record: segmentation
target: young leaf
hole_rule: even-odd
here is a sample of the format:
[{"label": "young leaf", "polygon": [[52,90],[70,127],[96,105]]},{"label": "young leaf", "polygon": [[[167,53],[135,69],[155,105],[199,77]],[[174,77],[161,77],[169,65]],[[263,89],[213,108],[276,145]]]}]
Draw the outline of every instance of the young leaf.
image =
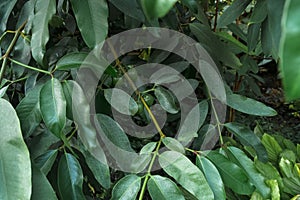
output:
[{"label": "young leaf", "polygon": [[228,94],[227,97],[227,105],[234,109],[247,114],[261,116],[273,116],[277,115],[277,113],[273,108],[269,107],[262,103],[253,99],[243,96],[236,94]]},{"label": "young leaf", "polygon": [[265,148],[261,142],[258,136],[256,136],[254,132],[250,130],[251,129],[241,124],[234,122],[230,123],[227,123],[223,125],[228,128],[240,141],[243,145],[248,146],[250,146],[254,148],[258,157],[260,161],[264,162],[268,161],[268,157],[267,152]]},{"label": "young leaf", "polygon": [[108,14],[108,8],[107,4],[105,0],[86,0],[84,4],[79,0],[71,0],[71,4],[74,12],[78,27],[85,42],[89,48],[93,48],[100,43],[104,41],[107,35],[108,29],[108,20],[107,22]]},{"label": "young leaf", "polygon": [[251,194],[254,190],[253,186],[249,184],[248,179],[248,178],[243,170],[237,165],[229,160],[223,155],[219,153],[212,151],[206,156],[213,162],[213,163],[217,168],[223,180],[224,184],[238,194],[242,194],[247,195]]},{"label": "young leaf", "polygon": [[88,53],[82,52],[74,52],[69,54],[68,54],[62,57],[56,64],[56,70],[68,70],[74,68],[79,68],[83,63],[85,59],[88,55]]},{"label": "young leaf", "polygon": [[42,117],[46,125],[50,131],[58,137],[60,138],[64,127],[66,122],[66,102],[65,98],[60,81],[54,78],[53,78],[47,82],[42,88],[40,94],[40,106]]},{"label": "young leaf", "polygon": [[172,177],[187,190],[192,194],[198,199],[214,199],[213,193],[210,188],[204,176],[200,170],[186,157],[184,155],[174,151],[166,151],[159,155],[159,162],[161,166],[166,173]]},{"label": "young leaf", "polygon": [[56,200],[57,200],[57,197],[55,193],[45,174],[40,171],[37,167],[33,165],[32,168],[32,191],[31,200],[39,200],[44,198],[47,197],[47,199]]},{"label": "young leaf", "polygon": [[141,0],[141,4],[144,12],[149,21],[151,21],[151,19],[164,17],[167,14],[177,1],[178,0],[155,0],[151,1],[145,0]]},{"label": "young leaf", "polygon": [[29,137],[38,126],[42,120],[42,118],[40,108],[40,100],[39,102],[40,93],[42,86],[43,85],[38,85],[28,92],[24,98],[21,101],[16,108],[16,111],[20,120],[23,133],[24,137],[25,138]]},{"label": "young leaf", "polygon": [[35,13],[33,21],[32,36],[31,44],[32,54],[33,58],[41,65],[44,65],[44,56],[46,49],[46,45],[49,39],[49,33],[48,24],[54,14],[55,14],[56,10],[56,0],[37,0],[35,5],[35,9],[37,12]]},{"label": "young leaf", "polygon": [[29,152],[23,139],[22,136],[20,125],[17,115],[14,109],[11,104],[4,99],[0,98],[0,116],[2,116],[0,122],[0,138],[1,136],[0,145],[0,199],[20,199],[29,200],[31,195],[31,165],[30,161]]},{"label": "young leaf", "polygon": [[147,186],[148,190],[152,199],[156,199],[173,200],[183,200],[185,199],[180,190],[174,182],[167,178],[159,175],[154,175],[153,177],[152,175],[147,184]]},{"label": "young leaf", "polygon": [[82,191],[83,177],[83,173],[80,165],[76,158],[72,155],[68,153],[65,153],[61,158],[58,165],[58,172],[57,183],[61,199],[65,200],[76,199],[85,199]]},{"label": "young leaf", "polygon": [[264,134],[262,138],[262,143],[265,147],[267,151],[269,160],[272,162],[276,163],[278,160],[280,153],[283,151],[281,147],[275,139],[271,136],[267,134]]},{"label": "young leaf", "polygon": [[249,159],[245,153],[241,150],[235,147],[229,147],[225,150],[229,158],[230,159],[239,164],[248,176],[251,182],[265,199],[267,199],[270,195],[270,189],[265,183],[265,179],[257,170],[254,165],[253,161]]},{"label": "young leaf", "polygon": [[122,90],[120,89],[114,88],[112,89],[105,89],[104,91],[104,95],[106,99],[111,105],[114,108],[119,112],[126,115],[132,115],[136,114],[138,110],[138,106],[136,102],[128,94]]},{"label": "young leaf", "polygon": [[157,88],[156,86],[154,93],[159,102],[163,109],[170,113],[175,114],[178,112],[178,108],[177,108],[175,100],[173,94],[167,90],[162,87],[158,86]]},{"label": "young leaf", "polygon": [[169,149],[175,151],[176,151],[183,154],[185,153],[185,150],[182,144],[177,140],[173,138],[169,137],[166,137],[162,139],[163,144]]},{"label": "young leaf", "polygon": [[196,161],[196,165],[201,169],[205,176],[209,185],[212,190],[214,194],[214,199],[223,200],[227,199],[226,198],[225,188],[221,177],[216,167],[206,158],[202,156],[197,155]]},{"label": "young leaf", "polygon": [[233,1],[232,5],[226,9],[219,19],[217,24],[217,28],[221,28],[231,23],[240,16],[245,9],[251,1],[252,0],[236,0],[234,1]]},{"label": "young leaf", "polygon": [[128,175],[119,180],[112,190],[112,196],[111,200],[119,200],[136,199],[136,197],[140,189],[141,185],[141,177],[137,176],[138,175],[130,174],[132,175]]}]

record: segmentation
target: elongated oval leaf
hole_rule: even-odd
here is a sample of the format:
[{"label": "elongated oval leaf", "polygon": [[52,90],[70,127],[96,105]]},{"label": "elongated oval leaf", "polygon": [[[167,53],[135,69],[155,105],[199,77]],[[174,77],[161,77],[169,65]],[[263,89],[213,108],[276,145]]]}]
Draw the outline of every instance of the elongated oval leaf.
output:
[{"label": "elongated oval leaf", "polygon": [[266,185],[265,180],[265,179],[257,170],[254,165],[254,162],[248,158],[246,154],[241,150],[235,147],[228,147],[226,152],[230,159],[231,159],[235,160],[233,161],[239,164],[248,176],[251,182],[265,199],[267,199],[270,195],[270,188]]},{"label": "elongated oval leaf", "polygon": [[35,159],[34,161],[36,165],[39,169],[40,171],[46,175],[48,174],[48,173],[51,169],[56,159],[58,152],[57,150],[50,150],[41,155],[36,158]]},{"label": "elongated oval leaf", "polygon": [[152,175],[147,184],[147,186],[148,190],[152,199],[167,200],[183,200],[185,199],[181,192],[175,183],[169,179],[165,177],[163,177],[159,175],[154,175],[153,177]]},{"label": "elongated oval leaf", "polygon": [[47,82],[42,88],[40,94],[40,106],[42,117],[46,125],[50,131],[58,137],[60,138],[61,134],[66,122],[66,102],[60,81],[54,78],[53,78]]},{"label": "elongated oval leaf", "polygon": [[57,200],[57,197],[55,193],[45,174],[40,171],[37,167],[33,166],[32,169],[32,193],[31,200],[39,200],[44,198],[47,197],[47,199],[52,200]]},{"label": "elongated oval leaf", "polygon": [[178,112],[178,108],[177,108],[175,100],[173,95],[167,90],[162,87],[158,86],[157,88],[156,86],[154,93],[159,102],[163,109],[170,113],[175,114]]},{"label": "elongated oval leaf", "polygon": [[1,136],[0,145],[0,199],[6,200],[15,199],[29,200],[31,193],[31,166],[29,154],[28,150],[24,141],[23,140],[19,121],[16,113],[14,109],[9,102],[1,98],[0,99],[0,116],[2,116],[0,122],[0,138]]},{"label": "elongated oval leaf", "polygon": [[225,185],[230,188],[235,192],[239,194],[241,194],[250,195],[254,190],[253,186],[249,185],[248,178],[243,170],[237,165],[231,161],[229,160],[223,155],[219,153],[212,151],[206,156],[213,162],[213,163],[217,168],[220,174]]},{"label": "elongated oval leaf", "polygon": [[58,169],[58,176],[57,181],[59,192],[61,199],[66,200],[74,199],[75,200],[80,200],[85,199],[82,191],[83,177],[83,173],[80,165],[76,158],[72,155],[68,153],[65,153],[61,158],[59,162]]},{"label": "elongated oval leaf", "polygon": [[101,42],[105,40],[108,30],[108,20],[107,22],[108,14],[108,8],[107,4],[105,0],[86,0],[83,4],[81,0],[71,0],[71,3],[79,29],[84,40],[88,47],[92,48]]},{"label": "elongated oval leaf", "polygon": [[254,7],[253,11],[250,18],[250,24],[253,23],[259,23],[263,22],[266,17],[268,12],[266,12],[267,6],[267,1],[265,0],[260,0],[259,2],[258,0]]},{"label": "elongated oval leaf", "polygon": [[186,157],[184,155],[174,151],[167,151],[159,155],[159,162],[161,166],[166,173],[172,177],[188,191],[192,194],[198,199],[214,199],[213,193],[210,188],[204,176],[200,170]]},{"label": "elongated oval leaf", "polygon": [[145,17],[137,0],[121,0],[123,1],[115,0],[109,0],[112,4],[126,15],[127,15],[135,19],[143,22],[145,21]]},{"label": "elongated oval leaf", "polygon": [[220,28],[225,26],[231,23],[240,16],[245,9],[251,1],[252,0],[235,0],[230,7],[227,8],[221,16],[218,21],[217,27]]},{"label": "elongated oval leaf", "polygon": [[166,15],[169,11],[174,5],[177,1],[178,0],[155,0],[151,1],[145,0],[141,0],[141,4],[144,12],[146,16],[149,20],[156,18],[160,18]]},{"label": "elongated oval leaf", "polygon": [[163,144],[169,149],[175,151],[176,151],[183,154],[185,153],[185,150],[182,144],[177,140],[173,138],[169,137],[166,137],[162,139]]},{"label": "elongated oval leaf", "polygon": [[123,200],[136,199],[137,194],[140,189],[141,185],[141,179],[139,176],[135,175],[131,174],[133,175],[128,175],[119,180],[115,186],[114,187],[112,192],[112,196],[111,200]]},{"label": "elongated oval leaf", "polygon": [[227,105],[234,109],[247,114],[261,116],[273,116],[277,115],[277,113],[273,108],[269,107],[262,103],[253,99],[243,96],[236,94],[228,94],[227,97]]},{"label": "elongated oval leaf", "polygon": [[54,14],[55,14],[56,10],[56,0],[38,0],[36,1],[35,10],[37,11],[34,16],[33,22],[32,35],[31,45],[32,53],[33,58],[41,65],[44,65],[43,58],[44,60],[44,56],[46,49],[46,45],[49,39],[49,33],[48,24]]},{"label": "elongated oval leaf", "polygon": [[119,112],[126,115],[134,115],[138,110],[138,106],[137,104],[127,93],[120,89],[114,88],[112,89],[105,89],[104,91],[104,95],[106,99],[111,105],[114,108]]},{"label": "elongated oval leaf", "polygon": [[240,140],[243,145],[248,146],[246,145],[251,146],[254,148],[259,159],[259,160],[264,162],[268,161],[268,157],[266,149],[263,145],[258,137],[259,136],[256,136],[254,132],[250,130],[251,129],[241,124],[235,122],[231,122],[233,123],[226,123],[225,126],[226,127]]},{"label": "elongated oval leaf", "polygon": [[23,133],[23,134],[25,138],[29,137],[38,126],[42,120],[42,118],[40,108],[40,100],[39,102],[40,93],[42,86],[43,85],[39,85],[30,90],[17,106],[16,110],[20,120]]},{"label": "elongated oval leaf", "polygon": [[280,66],[283,80],[283,84],[286,94],[287,100],[294,100],[300,97],[300,88],[299,84],[295,84],[300,80],[300,71],[298,67],[300,63],[297,52],[300,47],[298,40],[300,35],[300,28],[299,14],[298,10],[300,6],[299,1],[295,0],[286,0],[284,10],[282,18],[282,34],[280,48]]},{"label": "elongated oval leaf", "polygon": [[75,52],[68,54],[64,56],[57,62],[56,67],[57,70],[68,70],[74,68],[79,68],[82,64],[87,56],[88,56],[88,53],[80,52]]},{"label": "elongated oval leaf", "polygon": [[277,162],[282,151],[283,151],[281,147],[275,139],[275,138],[267,134],[264,134],[262,138],[262,143],[265,147],[267,151],[269,160],[272,162],[277,163]]},{"label": "elongated oval leaf", "polygon": [[1,18],[0,27],[0,34],[2,34],[6,29],[6,24],[10,14],[11,14],[11,12],[17,1],[18,0],[3,0],[2,2],[1,0],[0,7],[0,20]]},{"label": "elongated oval leaf", "polygon": [[205,176],[208,182],[208,183],[214,194],[214,199],[223,200],[225,200],[226,199],[225,188],[221,177],[216,167],[206,158],[202,156],[197,155],[196,162],[197,166],[201,169]]}]

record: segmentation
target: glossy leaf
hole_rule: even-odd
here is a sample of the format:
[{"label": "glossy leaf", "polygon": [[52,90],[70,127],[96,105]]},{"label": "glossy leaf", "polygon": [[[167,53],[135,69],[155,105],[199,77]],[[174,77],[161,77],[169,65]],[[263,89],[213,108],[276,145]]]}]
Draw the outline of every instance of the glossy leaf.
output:
[{"label": "glossy leaf", "polygon": [[246,146],[250,146],[254,148],[259,159],[260,160],[264,162],[268,161],[268,157],[266,149],[261,142],[258,136],[256,136],[254,132],[247,127],[242,124],[236,123],[237,122],[233,122],[231,123],[227,123],[223,125],[228,128],[241,142],[242,144]]},{"label": "glossy leaf", "polygon": [[29,137],[38,126],[42,120],[42,118],[40,108],[40,100],[39,102],[40,93],[42,86],[43,85],[39,85],[30,90],[26,95],[21,101],[16,108],[16,111],[20,120],[21,124],[22,131],[25,138]]},{"label": "glossy leaf", "polygon": [[178,112],[178,109],[176,105],[175,99],[172,93],[166,89],[162,87],[158,86],[157,88],[156,86],[154,93],[156,97],[163,109],[170,113],[174,114]]},{"label": "glossy leaf", "polygon": [[253,99],[243,96],[236,94],[228,94],[227,97],[227,105],[234,109],[247,114],[261,116],[273,116],[277,115],[277,113],[273,108],[269,107],[262,103]]},{"label": "glossy leaf", "polygon": [[79,0],[70,0],[74,12],[78,27],[85,42],[89,48],[92,48],[99,44],[99,43],[104,41],[107,35],[108,29],[108,20],[107,22],[108,14],[108,8],[107,4],[105,0],[86,0],[84,4]]},{"label": "glossy leaf", "polygon": [[58,185],[59,192],[61,199],[66,200],[74,199],[75,200],[79,199],[77,200],[85,199],[82,191],[83,179],[83,173],[80,165],[76,158],[72,155],[68,153],[65,153],[61,158],[59,162],[58,169],[57,185]]},{"label": "glossy leaf", "polygon": [[31,40],[31,44],[32,54],[33,57],[40,65],[44,65],[44,55],[46,51],[46,45],[49,39],[49,33],[48,24],[52,17],[56,12],[56,1],[54,0],[37,0],[35,6],[36,13],[35,13],[33,21],[32,36],[33,40]]},{"label": "glossy leaf", "polygon": [[217,26],[219,28],[221,28],[231,23],[240,16],[245,9],[251,1],[252,0],[237,0],[233,1],[232,5],[229,6],[220,17],[218,21]]},{"label": "glossy leaf", "polygon": [[124,0],[120,1],[116,0],[109,0],[112,4],[126,15],[127,15],[139,21],[145,22],[145,17],[139,4],[137,0]]},{"label": "glossy leaf", "polygon": [[173,138],[169,137],[164,137],[162,140],[163,144],[170,150],[176,151],[180,153],[184,154],[185,152],[184,146],[177,140]]},{"label": "glossy leaf", "polygon": [[6,116],[1,118],[0,123],[0,138],[1,136],[0,145],[0,199],[6,200],[15,199],[30,200],[32,186],[31,181],[31,165],[30,161],[29,152],[23,139],[22,136],[19,120],[15,111],[11,104],[4,99],[0,98],[0,116]]},{"label": "glossy leaf", "polygon": [[206,156],[213,162],[214,166],[215,165],[219,172],[226,187],[228,187],[238,194],[243,194],[247,195],[251,194],[254,190],[253,186],[249,184],[248,179],[248,178],[242,168],[237,165],[228,159],[223,155],[219,153],[212,151]]},{"label": "glossy leaf", "polygon": [[2,34],[6,29],[6,24],[10,14],[11,14],[12,11],[17,1],[18,0],[3,0],[2,2],[1,0],[0,7],[0,20],[1,18],[0,27],[0,34]]},{"label": "glossy leaf", "polygon": [[119,180],[112,190],[112,196],[111,200],[119,200],[136,199],[136,197],[140,189],[141,185],[141,179],[139,176],[132,174],[133,175],[128,175]]},{"label": "glossy leaf", "polygon": [[209,185],[212,190],[214,194],[214,199],[223,200],[225,200],[226,199],[225,188],[224,184],[220,175],[217,169],[213,164],[213,163],[206,158],[202,156],[197,155],[196,162],[197,166],[201,169],[205,176]]},{"label": "glossy leaf", "polygon": [[40,171],[38,167],[33,166],[32,169],[32,193],[31,200],[39,200],[44,198],[47,197],[47,199],[52,200],[57,200],[57,197],[55,193],[45,174]]},{"label": "glossy leaf", "polygon": [[202,172],[186,157],[184,155],[174,151],[167,151],[159,155],[159,162],[164,171],[170,176],[172,177],[181,185],[198,199],[213,199],[213,193],[210,188]]},{"label": "glossy leaf", "polygon": [[126,115],[132,115],[136,114],[138,110],[138,106],[137,104],[131,96],[122,90],[117,88],[112,88],[114,89],[105,89],[104,91],[104,95],[106,99],[111,105],[114,108],[119,112]]},{"label": "glossy leaf", "polygon": [[151,154],[155,148],[157,144],[156,142],[151,142],[143,146],[141,150],[140,149],[140,154]]},{"label": "glossy leaf", "polygon": [[54,78],[53,78],[47,82],[42,88],[40,94],[40,106],[42,117],[46,125],[53,134],[60,138],[66,122],[66,102],[65,98],[60,81]]},{"label": "glossy leaf", "polygon": [[270,189],[265,183],[265,179],[257,170],[254,165],[253,161],[249,159],[245,153],[239,149],[235,147],[228,147],[226,152],[230,159],[231,159],[235,160],[233,161],[239,164],[245,172],[249,178],[249,179],[253,185],[255,185],[256,188],[262,196],[266,199],[269,197],[270,197]]},{"label": "glossy leaf", "polygon": [[175,183],[169,179],[165,177],[163,177],[159,175],[154,175],[153,177],[152,175],[147,184],[147,187],[150,195],[152,199],[169,200],[183,200],[185,199],[181,192]]},{"label": "glossy leaf", "polygon": [[57,157],[58,151],[56,150],[48,150],[48,151],[36,158],[35,158],[34,162],[41,172],[47,175],[48,173],[51,169]]},{"label": "glossy leaf", "polygon": [[299,84],[295,84],[300,80],[300,71],[298,67],[300,63],[298,57],[297,52],[300,47],[299,43],[295,41],[299,39],[300,34],[300,30],[299,13],[296,8],[299,8],[299,1],[295,0],[287,0],[285,3],[284,13],[282,19],[282,33],[280,49],[280,65],[281,73],[283,80],[283,84],[287,100],[294,100],[300,98],[300,89]]},{"label": "glossy leaf", "polygon": [[145,0],[141,0],[141,4],[144,12],[149,21],[150,20],[154,18],[160,18],[165,16],[175,4],[178,1],[176,0],[155,0],[151,1]]},{"label": "glossy leaf", "polygon": [[80,149],[85,158],[86,163],[93,173],[94,176],[97,181],[106,189],[108,189],[109,188],[111,183],[110,178],[110,173],[109,168],[107,163],[103,163],[95,158],[94,156],[82,146],[81,147]]},{"label": "glossy leaf", "polygon": [[9,85],[5,86],[4,87],[0,89],[0,98],[1,98],[5,95],[7,90],[9,86]]},{"label": "glossy leaf", "polygon": [[75,52],[73,53],[67,54],[60,59],[56,64],[56,69],[59,70],[68,70],[74,68],[78,68],[82,65],[85,60],[85,59],[88,55],[88,53],[80,52]]}]

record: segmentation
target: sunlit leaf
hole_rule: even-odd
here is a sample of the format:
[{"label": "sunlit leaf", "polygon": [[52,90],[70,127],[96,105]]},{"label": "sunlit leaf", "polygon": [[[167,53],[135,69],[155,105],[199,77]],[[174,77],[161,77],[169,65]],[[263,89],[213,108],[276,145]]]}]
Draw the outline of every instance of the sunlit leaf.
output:
[{"label": "sunlit leaf", "polygon": [[137,194],[141,186],[141,177],[138,176],[133,174],[132,175],[128,175],[119,180],[114,187],[112,191],[112,196],[111,200],[119,200],[136,199]]}]

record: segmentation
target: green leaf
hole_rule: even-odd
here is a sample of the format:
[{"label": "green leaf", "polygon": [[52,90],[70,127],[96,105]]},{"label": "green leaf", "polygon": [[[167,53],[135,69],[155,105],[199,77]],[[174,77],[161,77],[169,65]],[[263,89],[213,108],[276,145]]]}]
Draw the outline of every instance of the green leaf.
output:
[{"label": "green leaf", "polygon": [[261,1],[257,1],[255,5],[250,18],[250,22],[249,22],[250,24],[255,23],[260,23],[264,21],[267,16],[267,11],[266,13],[267,5],[267,0],[259,0]]},{"label": "green leaf", "polygon": [[280,191],[277,180],[266,180],[266,184],[271,188],[271,199],[274,200],[278,200],[282,199],[280,197]]},{"label": "green leaf", "polygon": [[241,124],[235,122],[231,122],[233,123],[227,123],[223,125],[228,128],[240,141],[243,145],[248,146],[250,146],[254,148],[258,157],[260,161],[264,162],[268,161],[268,157],[267,152],[265,148],[261,142],[259,138],[251,129]]},{"label": "green leaf", "polygon": [[2,116],[0,122],[0,138],[1,136],[0,145],[0,199],[6,200],[15,199],[29,200],[31,195],[31,166],[29,154],[28,150],[22,136],[19,120],[15,111],[11,104],[4,99],[0,98],[0,116]]},{"label": "green leaf", "polygon": [[217,36],[233,45],[234,47],[238,49],[242,52],[247,53],[248,51],[248,49],[246,45],[245,45],[230,34],[226,32],[216,32]]},{"label": "green leaf", "polygon": [[77,200],[85,199],[84,195],[82,191],[83,179],[83,173],[80,165],[76,158],[72,155],[68,153],[65,153],[61,158],[58,165],[58,173],[57,182],[60,196],[62,200],[68,200],[72,199]]},{"label": "green leaf", "polygon": [[2,0],[0,4],[0,17],[1,21],[0,22],[0,34],[2,34],[6,29],[6,24],[10,14],[11,14],[12,11],[17,1],[18,0]]},{"label": "green leaf", "polygon": [[262,143],[265,147],[267,151],[269,160],[272,162],[277,163],[279,156],[282,151],[282,149],[281,147],[275,139],[271,136],[267,134],[264,134],[262,137]]},{"label": "green leaf", "polygon": [[123,1],[115,0],[109,0],[112,4],[126,15],[127,15],[139,21],[145,22],[145,17],[137,0],[121,0]]},{"label": "green leaf", "polygon": [[214,199],[223,200],[227,199],[226,198],[226,196],[224,184],[220,175],[217,169],[213,164],[213,163],[206,158],[202,156],[197,155],[196,160],[196,165],[201,169],[205,176],[209,185],[212,190],[214,194]]},{"label": "green leaf", "polygon": [[34,162],[41,172],[47,175],[48,173],[51,169],[57,157],[58,151],[56,150],[48,150],[43,154],[35,158]]},{"label": "green leaf", "polygon": [[137,104],[132,97],[122,90],[117,88],[112,88],[114,89],[105,89],[104,92],[105,99],[110,103],[113,108],[114,108],[119,112],[126,115],[132,115],[136,114],[138,110],[138,106]]},{"label": "green leaf", "polygon": [[153,177],[152,175],[147,184],[147,186],[148,190],[152,199],[167,200],[183,200],[185,199],[181,192],[175,183],[169,179],[165,177],[163,177],[159,175],[154,175]]},{"label": "green leaf", "polygon": [[83,63],[88,55],[88,53],[82,52],[74,52],[67,54],[60,59],[56,64],[56,70],[67,70],[75,68],[79,68]]},{"label": "green leaf", "polygon": [[81,151],[85,158],[86,163],[93,173],[94,174],[94,178],[106,189],[110,188],[111,181],[110,180],[110,173],[109,168],[107,163],[103,163],[95,158],[95,157],[81,145],[80,148]]},{"label": "green leaf", "polygon": [[142,149],[140,151],[141,156],[143,154],[147,154],[145,155],[149,154],[148,155],[152,153],[155,148],[157,144],[156,142],[150,142],[148,143],[142,147]]},{"label": "green leaf", "polygon": [[261,25],[260,23],[256,23],[254,24],[250,24],[248,27],[247,42],[248,48],[248,52],[252,52],[256,47],[259,40],[260,29]]},{"label": "green leaf", "polygon": [[136,175],[132,174],[124,177],[117,182],[112,191],[112,196],[111,200],[123,200],[136,199],[136,197],[140,189],[141,185],[141,177],[140,177]]},{"label": "green leaf", "polygon": [[44,56],[46,49],[46,45],[49,39],[49,33],[48,24],[52,17],[56,12],[56,0],[37,0],[35,6],[35,13],[33,21],[32,36],[31,45],[32,55],[35,60],[41,65],[44,65]]},{"label": "green leaf", "polygon": [[299,38],[300,34],[300,29],[299,14],[298,9],[300,6],[299,1],[295,0],[286,0],[284,10],[282,18],[282,34],[280,48],[280,65],[281,73],[283,80],[283,84],[286,97],[288,101],[293,100],[300,98],[300,88],[299,84],[295,84],[300,80],[300,71],[298,67],[300,63],[297,53],[300,47],[300,44],[297,42]]},{"label": "green leaf", "polygon": [[61,135],[63,130],[66,123],[66,102],[65,98],[60,81],[54,78],[53,78],[47,82],[42,88],[40,94],[40,106],[42,117],[46,125],[50,131],[58,137],[61,138]]},{"label": "green leaf", "polygon": [[38,85],[28,92],[24,98],[21,101],[16,108],[16,111],[20,120],[22,130],[24,138],[26,138],[30,136],[39,125],[42,120],[42,118],[40,108],[40,100],[39,102],[40,93],[42,86],[43,85]]},{"label": "green leaf", "polygon": [[251,1],[252,0],[236,0],[234,1],[233,2],[231,6],[230,4],[230,8],[229,6],[220,17],[217,24],[217,28],[221,28],[231,23],[240,16],[245,9]]},{"label": "green leaf", "polygon": [[81,0],[71,0],[72,7],[77,23],[77,25],[85,42],[89,48],[93,48],[100,43],[104,41],[107,35],[108,31],[108,8],[107,4],[105,0],[87,0],[83,4]]},{"label": "green leaf", "polygon": [[234,162],[238,163],[245,172],[249,178],[249,179],[253,185],[255,185],[256,188],[262,196],[266,199],[269,197],[270,197],[270,188],[266,185],[265,180],[265,179],[257,170],[254,165],[253,161],[249,159],[245,153],[241,150],[235,147],[229,147],[225,150],[229,158],[233,160]]},{"label": "green leaf", "polygon": [[158,86],[157,88],[156,86],[154,93],[159,102],[163,109],[170,113],[175,114],[178,112],[178,107],[177,109],[175,98],[171,92],[166,89],[162,87]]},{"label": "green leaf", "polygon": [[261,116],[273,116],[277,115],[277,113],[273,108],[269,107],[262,103],[253,99],[243,96],[236,94],[228,94],[227,97],[227,105],[234,109],[247,114]]},{"label": "green leaf", "polygon": [[204,176],[200,170],[186,157],[184,155],[174,151],[166,151],[159,155],[159,162],[161,166],[166,173],[172,177],[187,190],[192,194],[198,199],[214,199],[213,193],[210,188]]},{"label": "green leaf", "polygon": [[32,193],[31,200],[38,200],[43,199],[46,197],[50,200],[57,200],[57,197],[55,193],[45,174],[40,171],[37,167],[33,166],[32,167]]},{"label": "green leaf", "polygon": [[9,86],[9,85],[5,86],[4,87],[0,89],[0,98],[1,98],[5,95],[7,90]]},{"label": "green leaf", "polygon": [[176,0],[151,0],[153,1],[145,0],[141,0],[141,4],[144,12],[147,18],[151,21],[151,19],[164,17],[171,9],[175,4],[178,1]]},{"label": "green leaf", "polygon": [[238,194],[250,195],[254,190],[253,186],[249,184],[248,179],[248,178],[243,170],[237,165],[231,161],[229,160],[223,155],[219,153],[212,151],[206,156],[213,162],[214,166],[215,165],[219,172],[226,187],[228,187]]},{"label": "green leaf", "polygon": [[162,140],[163,144],[169,149],[180,153],[184,154],[185,152],[184,146],[177,140],[173,138],[169,137],[164,137]]}]

